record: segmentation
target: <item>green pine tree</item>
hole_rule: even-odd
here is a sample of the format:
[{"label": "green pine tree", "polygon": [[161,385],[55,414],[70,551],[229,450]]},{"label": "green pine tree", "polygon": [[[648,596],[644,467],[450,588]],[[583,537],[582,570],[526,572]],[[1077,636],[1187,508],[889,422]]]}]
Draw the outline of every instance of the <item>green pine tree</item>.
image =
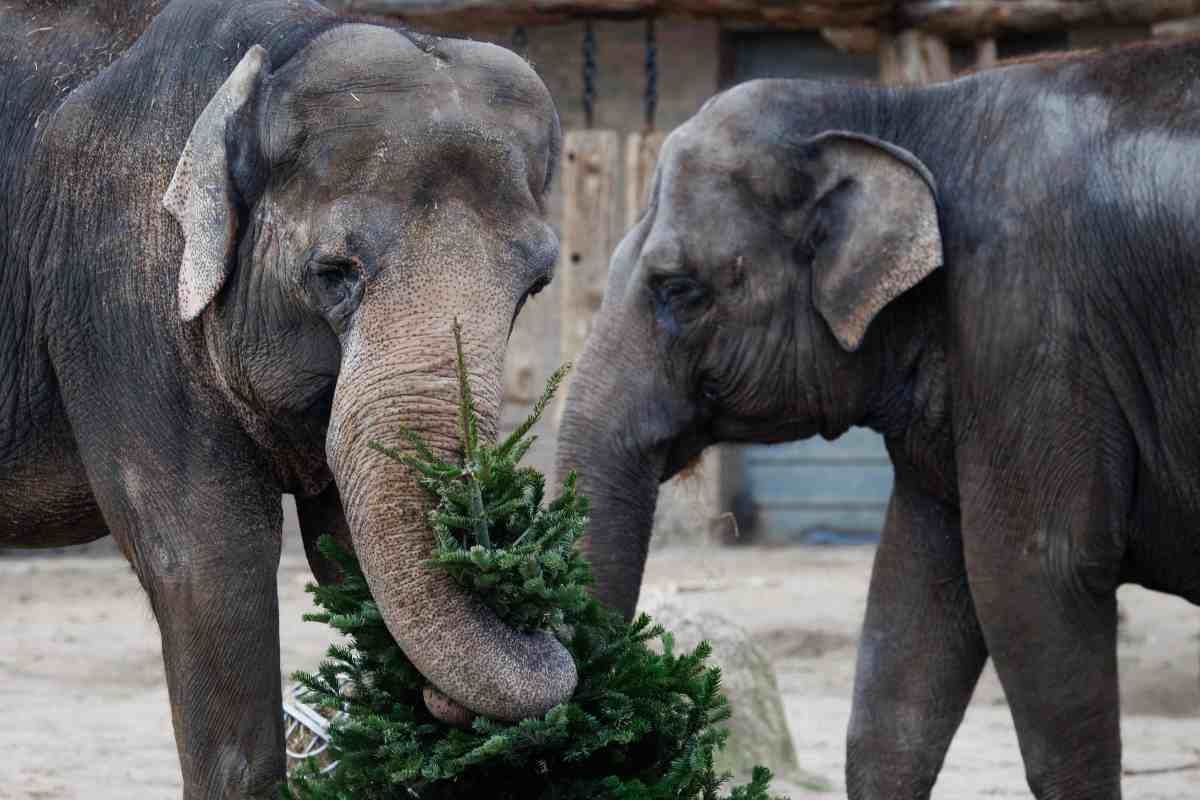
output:
[{"label": "green pine tree", "polygon": [[[719,800],[727,775],[716,775],[712,759],[728,735],[719,724],[730,715],[717,668],[706,663],[711,650],[705,642],[691,652],[676,653],[670,635],[643,614],[630,625],[588,596],[589,567],[575,545],[586,524],[587,500],[576,493],[574,474],[566,476],[561,494],[547,505],[542,474],[518,464],[535,439],[529,434],[563,379],[566,367],[555,373],[526,421],[500,444],[481,443],[457,325],[455,325],[463,462],[455,465],[437,458],[413,431],[401,431],[407,451],[372,445],[415,471],[437,505],[429,516],[436,543],[427,567],[445,570],[515,628],[553,630],[575,658],[579,679],[573,698],[536,719],[504,723],[478,718],[467,731],[444,724],[427,712],[420,693],[426,682],[391,637],[356,560],[326,536],[321,551],[340,566],[343,580],[338,585],[308,587],[322,611],[305,618],[327,624],[347,637],[348,645],[332,645],[316,673],[294,676],[307,691],[307,701],[328,710],[344,709],[347,715],[330,725],[330,751],[338,766],[323,775],[312,761],[295,770],[282,796],[302,800],[663,800]],[[749,784],[732,789],[727,800],[768,800],[769,771],[759,766]]]}]

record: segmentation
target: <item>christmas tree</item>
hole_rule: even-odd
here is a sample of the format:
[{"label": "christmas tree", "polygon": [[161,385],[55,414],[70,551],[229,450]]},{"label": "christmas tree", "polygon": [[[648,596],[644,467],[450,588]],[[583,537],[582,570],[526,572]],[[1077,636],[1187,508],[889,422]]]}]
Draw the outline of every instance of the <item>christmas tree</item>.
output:
[{"label": "christmas tree", "polygon": [[466,730],[443,723],[428,713],[421,695],[427,683],[391,637],[356,560],[326,536],[321,551],[341,568],[340,584],[308,587],[322,611],[305,618],[327,624],[346,636],[348,644],[331,646],[317,673],[296,675],[312,705],[345,712],[330,727],[330,754],[337,766],[324,772],[312,761],[295,770],[283,796],[300,800],[519,800],[768,800],[769,770],[757,767],[750,783],[720,794],[729,776],[716,774],[712,757],[728,735],[719,725],[729,714],[717,667],[707,664],[708,644],[677,654],[670,635],[644,615],[630,624],[588,596],[589,568],[575,545],[586,524],[587,500],[575,492],[575,475],[567,475],[559,496],[547,504],[543,475],[518,463],[535,441],[530,432],[563,379],[566,367],[555,373],[526,421],[498,445],[481,442],[458,329],[455,325],[463,463],[453,464],[437,458],[414,432],[400,431],[407,448],[373,447],[413,469],[437,505],[429,515],[436,543],[427,568],[444,570],[493,609],[504,622],[521,630],[544,629],[554,632],[575,658],[579,679],[573,698],[542,717],[509,724],[477,717]]}]

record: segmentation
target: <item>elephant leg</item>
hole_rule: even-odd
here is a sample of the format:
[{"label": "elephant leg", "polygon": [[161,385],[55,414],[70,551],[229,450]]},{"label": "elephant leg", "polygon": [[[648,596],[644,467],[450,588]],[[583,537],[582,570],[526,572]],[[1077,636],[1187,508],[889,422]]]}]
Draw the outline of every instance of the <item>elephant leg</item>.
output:
[{"label": "elephant leg", "polygon": [[327,488],[319,494],[309,497],[296,496],[295,499],[305,553],[313,575],[320,584],[334,583],[338,578],[338,567],[320,552],[318,545],[321,536],[330,535],[348,552],[353,552],[353,546],[336,484],[331,482]]},{"label": "elephant leg", "polygon": [[278,603],[276,583],[279,532],[252,546],[245,542],[218,553],[192,552],[183,557],[201,563],[214,559],[223,563],[220,567],[152,575],[145,581],[160,629],[176,739],[183,776],[185,798],[273,798],[285,770],[281,704]]},{"label": "elephant leg", "polygon": [[[147,509],[134,512],[135,567],[148,594],[159,626],[185,800],[274,797],[285,770],[281,701],[278,598],[276,580],[282,523],[276,501],[268,503],[253,524],[243,517],[187,504],[187,535],[179,537],[176,518],[164,518]],[[225,498],[232,505],[246,503],[243,498]]]},{"label": "elephant leg", "polygon": [[1067,578],[1048,574],[1035,555],[1024,554],[1007,559],[1002,570],[971,571],[971,584],[990,651],[1013,714],[1029,785],[1038,800],[1115,800],[1121,796],[1120,781],[1121,750],[1119,719],[1115,593],[1092,595]]},{"label": "elephant leg", "polygon": [[1121,511],[1108,498],[1128,496],[1125,491],[1088,476],[1086,448],[1057,448],[1074,463],[1056,463],[1048,456],[1039,479],[1013,471],[991,469],[974,472],[963,504],[964,546],[970,585],[984,635],[1013,715],[1030,789],[1039,800],[1118,800],[1120,796],[1121,747],[1119,721],[1116,588],[1121,560]]},{"label": "elephant leg", "polygon": [[277,574],[282,532],[281,493],[265,476],[271,474],[233,431],[207,429],[197,425],[179,442],[162,442],[134,432],[117,442],[104,421],[90,427],[97,417],[80,417],[86,465],[99,505],[148,594],[159,628],[185,800],[275,797],[285,766],[280,668]]},{"label": "elephant leg", "polygon": [[852,713],[847,741],[846,781],[850,800],[910,800],[929,797],[951,740],[960,722],[988,655],[967,586],[957,510],[923,494],[898,467],[897,479],[872,573],[866,616],[857,661]]}]

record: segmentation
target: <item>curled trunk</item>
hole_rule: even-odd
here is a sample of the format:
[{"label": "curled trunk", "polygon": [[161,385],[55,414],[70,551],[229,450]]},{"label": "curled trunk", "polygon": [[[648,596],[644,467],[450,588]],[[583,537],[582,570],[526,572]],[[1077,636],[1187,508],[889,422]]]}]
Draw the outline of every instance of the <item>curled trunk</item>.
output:
[{"label": "curled trunk", "polygon": [[[576,684],[576,668],[567,650],[549,633],[521,634],[500,622],[484,604],[461,588],[447,574],[424,566],[435,544],[427,520],[428,500],[409,469],[369,449],[370,440],[390,440],[399,423],[421,433],[434,451],[447,458],[458,458],[456,386],[450,347],[439,348],[438,353],[400,352],[411,342],[365,348],[354,336],[346,345],[330,424],[327,451],[343,501],[356,555],[392,635],[424,676],[445,695],[474,713],[507,721],[541,715],[570,697]],[[493,426],[499,403],[498,379],[486,377],[475,382],[481,421]]]}]

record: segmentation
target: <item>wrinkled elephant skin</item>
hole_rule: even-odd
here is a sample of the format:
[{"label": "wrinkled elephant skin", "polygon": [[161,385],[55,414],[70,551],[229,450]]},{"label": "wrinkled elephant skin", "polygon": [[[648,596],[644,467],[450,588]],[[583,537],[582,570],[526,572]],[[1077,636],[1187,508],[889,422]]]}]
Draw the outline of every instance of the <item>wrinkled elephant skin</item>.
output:
[{"label": "wrinkled elephant skin", "polygon": [[394,637],[435,688],[442,712],[516,719],[543,713],[573,692],[575,665],[556,639],[512,631],[444,576],[421,567],[433,541],[425,523],[425,497],[408,471],[368,449],[407,424],[446,457],[457,452],[453,320],[459,319],[483,425],[496,425],[505,341],[522,303],[549,280],[559,244],[544,220],[544,201],[561,140],[557,115],[545,87],[525,61],[494,45],[426,37],[342,18],[307,0],[18,3],[0,9],[0,547],[49,547],[113,535],[147,590],[160,630],[186,798],[271,797],[284,769],[276,585],[282,493],[295,494],[313,572],[324,581],[336,576],[312,546],[327,531],[355,550]]},{"label": "wrinkled elephant skin", "polygon": [[846,786],[855,800],[927,798],[985,661],[992,657],[1012,709],[1030,786],[1039,800],[1120,798],[1120,741],[1116,657],[1116,588],[1127,581],[1200,602],[1200,223],[1200,92],[1195,76],[1200,44],[1187,42],[1014,64],[940,85],[897,89],[782,81],[749,82],[718,96],[665,141],[647,212],[614,253],[603,304],[577,368],[560,433],[558,469],[577,468],[593,506],[586,540],[601,598],[630,615],[636,604],[659,485],[716,442],[780,442],[870,426],[884,436],[897,476],[871,581],[848,738]]}]

